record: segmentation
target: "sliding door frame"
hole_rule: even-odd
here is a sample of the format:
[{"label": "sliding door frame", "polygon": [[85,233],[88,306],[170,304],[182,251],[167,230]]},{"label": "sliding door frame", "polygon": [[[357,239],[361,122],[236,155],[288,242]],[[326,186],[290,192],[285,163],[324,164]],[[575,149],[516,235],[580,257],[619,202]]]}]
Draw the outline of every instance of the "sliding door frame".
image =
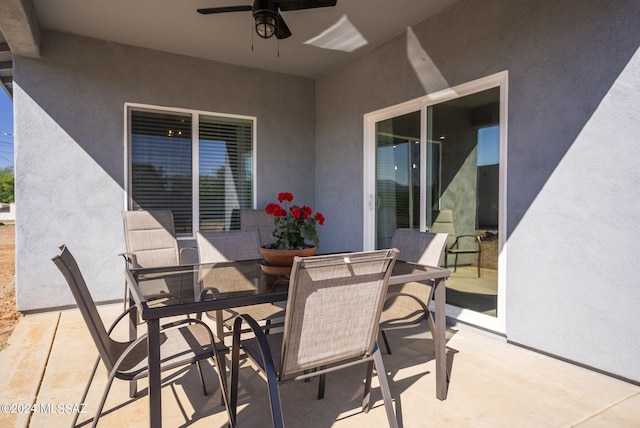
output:
[{"label": "sliding door frame", "polygon": [[376,207],[376,123],[388,119],[421,110],[421,156],[420,187],[420,231],[426,230],[427,170],[427,111],[428,107],[496,87],[500,88],[499,122],[500,126],[499,203],[498,282],[497,316],[493,317],[447,304],[446,315],[450,318],[499,333],[504,334],[506,329],[506,281],[507,259],[507,146],[508,124],[508,71],[503,71],[498,73],[418,98],[364,115],[363,192],[363,250],[375,250]]}]

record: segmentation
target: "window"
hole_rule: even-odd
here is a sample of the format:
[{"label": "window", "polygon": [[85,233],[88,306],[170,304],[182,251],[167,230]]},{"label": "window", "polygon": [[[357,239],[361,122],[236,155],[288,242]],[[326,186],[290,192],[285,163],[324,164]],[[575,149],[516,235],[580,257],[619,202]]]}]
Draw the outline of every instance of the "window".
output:
[{"label": "window", "polygon": [[173,211],[177,236],[192,236],[196,230],[226,230],[239,228],[239,209],[252,207],[253,195],[253,147],[255,123],[254,118],[185,111],[172,111],[130,106],[128,110],[129,132],[129,177],[130,210],[169,209]]}]

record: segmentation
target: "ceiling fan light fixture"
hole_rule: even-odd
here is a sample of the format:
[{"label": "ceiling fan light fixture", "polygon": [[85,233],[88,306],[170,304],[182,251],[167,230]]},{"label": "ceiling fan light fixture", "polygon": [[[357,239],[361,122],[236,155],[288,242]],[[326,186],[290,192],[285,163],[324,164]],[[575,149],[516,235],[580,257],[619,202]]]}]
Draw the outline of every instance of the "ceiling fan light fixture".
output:
[{"label": "ceiling fan light fixture", "polygon": [[213,14],[235,12],[252,12],[256,32],[262,39],[267,39],[275,35],[277,39],[286,39],[292,35],[291,31],[288,27],[279,11],[291,11],[305,9],[321,8],[335,6],[338,0],[253,0],[253,5],[230,6],[207,8],[198,8],[197,12],[204,15]]},{"label": "ceiling fan light fixture", "polygon": [[263,11],[258,11],[254,14],[256,33],[262,38],[267,39],[273,36],[275,33],[277,22],[277,15],[269,10],[261,10]]}]

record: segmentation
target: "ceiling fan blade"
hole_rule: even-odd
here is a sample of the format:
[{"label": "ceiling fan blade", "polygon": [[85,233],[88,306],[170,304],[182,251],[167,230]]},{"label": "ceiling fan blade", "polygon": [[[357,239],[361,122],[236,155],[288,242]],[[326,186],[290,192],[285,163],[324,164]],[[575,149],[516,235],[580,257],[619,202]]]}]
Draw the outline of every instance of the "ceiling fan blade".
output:
[{"label": "ceiling fan blade", "polygon": [[225,7],[205,8],[197,9],[197,12],[201,14],[210,14],[219,13],[234,12],[247,11],[251,11],[254,9],[250,4],[246,6],[231,6]]},{"label": "ceiling fan blade", "polygon": [[292,34],[290,30],[285,22],[283,18],[279,13],[278,15],[277,25],[276,29],[275,34],[278,39],[284,39],[290,37]]},{"label": "ceiling fan blade", "polygon": [[277,5],[281,11],[286,11],[306,9],[326,7],[331,7],[337,5],[337,0],[277,0]]}]

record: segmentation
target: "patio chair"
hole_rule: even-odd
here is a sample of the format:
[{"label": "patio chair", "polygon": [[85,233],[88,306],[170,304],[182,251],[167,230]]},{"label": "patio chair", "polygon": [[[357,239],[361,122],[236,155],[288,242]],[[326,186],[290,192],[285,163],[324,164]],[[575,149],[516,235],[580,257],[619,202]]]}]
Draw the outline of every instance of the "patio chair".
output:
[{"label": "patio chair", "polygon": [[[358,364],[367,362],[363,407],[364,413],[369,411],[372,372],[374,365],[378,376],[388,420],[389,426],[398,427],[392,404],[389,387],[381,355],[376,340],[379,320],[392,268],[397,256],[397,250],[383,250],[377,251],[306,257],[295,257],[292,269],[286,310],[284,332],[265,335],[256,321],[247,315],[240,315],[234,322],[230,408],[231,425],[236,425],[236,409],[238,399],[239,353],[241,345],[245,352],[265,374],[268,384],[269,396],[274,427],[284,426],[279,389],[279,385],[286,382],[320,376],[318,398],[323,398],[326,373]],[[243,321],[249,325],[256,337],[240,341],[241,327]]]},{"label": "patio chair", "polygon": [[[423,283],[412,282],[389,286],[386,299],[381,317],[380,330],[387,353],[392,354],[385,330],[390,330],[414,327],[426,319],[433,335],[435,330],[433,317],[428,307],[429,303],[432,299],[434,290],[432,286]],[[408,229],[396,229],[391,239],[391,247],[399,250],[398,260],[430,266],[439,266],[442,259],[443,253],[447,240],[447,233],[436,234]]]},{"label": "patio chair", "polygon": [[[480,268],[481,262],[481,239],[479,236],[470,234],[456,235],[456,233],[452,210],[441,210],[437,215],[430,229],[431,232],[438,233],[448,233],[448,238],[445,253],[445,268],[448,268],[448,255],[452,253],[455,257],[454,262],[454,272],[457,272],[458,254],[477,254],[477,270],[478,278],[482,277]],[[463,246],[462,242],[466,243]]]},{"label": "patio chair", "polygon": [[126,247],[127,251],[123,255],[132,268],[142,268],[164,266],[174,266],[186,262],[187,251],[194,251],[191,257],[195,258],[195,248],[187,248],[179,249],[176,238],[173,215],[171,210],[140,210],[136,211],[126,211],[122,212],[124,226]]},{"label": "patio chair", "polygon": [[[195,263],[196,248],[187,248],[179,249],[175,234],[174,218],[171,210],[139,210],[135,211],[122,211],[125,236],[126,252],[121,254],[130,269],[139,268],[147,268],[165,266],[174,266],[191,262]],[[165,298],[177,298],[169,291],[172,285],[168,284],[165,296],[157,296]],[[127,289],[125,283],[124,303],[127,307]],[[176,285],[180,288],[181,284]],[[191,251],[192,255],[188,256]]]},{"label": "patio chair", "polygon": [[274,223],[274,218],[263,210],[251,209],[241,209],[240,216],[241,230],[245,230],[258,229],[260,236],[260,245],[262,246],[274,243],[276,239],[273,237]]},{"label": "patio chair", "polygon": [[[127,342],[120,342],[112,339],[110,335],[117,324],[134,310],[137,306],[132,306],[121,314],[107,330],[98,312],[94,301],[74,258],[66,246],[62,246],[60,255],[51,258],[65,278],[96,346],[99,354],[92,371],[80,402],[84,403],[101,359],[109,373],[108,380],[92,424],[95,428],[99,419],[112,383],[115,378],[127,381],[137,380],[148,376],[146,334]],[[222,353],[228,350],[222,343],[215,342],[212,332],[202,321],[188,318],[161,326],[162,344],[160,350],[162,371],[196,363],[205,395],[207,391],[201,366],[201,360],[212,358],[218,365],[218,378],[222,391],[226,389],[225,365]],[[76,413],[73,423],[74,428],[80,413]]]},{"label": "patio chair", "polygon": [[[262,259],[259,249],[260,243],[260,235],[258,229],[249,229],[247,230],[238,230],[207,232],[196,232],[197,245],[200,263],[217,263],[221,262]],[[272,327],[282,326],[282,322],[273,324],[272,320],[284,317],[284,309],[274,304],[265,303],[228,310],[222,310],[206,312],[209,318],[216,322],[216,334],[220,340],[224,341],[224,337],[232,335],[233,319],[240,314],[250,314],[254,319],[266,322],[265,331]],[[205,287],[199,299],[215,298],[216,289],[209,287]],[[208,272],[214,275],[224,275],[221,267]],[[242,280],[238,282],[239,287],[245,286],[252,288],[255,284],[245,284]]]}]

